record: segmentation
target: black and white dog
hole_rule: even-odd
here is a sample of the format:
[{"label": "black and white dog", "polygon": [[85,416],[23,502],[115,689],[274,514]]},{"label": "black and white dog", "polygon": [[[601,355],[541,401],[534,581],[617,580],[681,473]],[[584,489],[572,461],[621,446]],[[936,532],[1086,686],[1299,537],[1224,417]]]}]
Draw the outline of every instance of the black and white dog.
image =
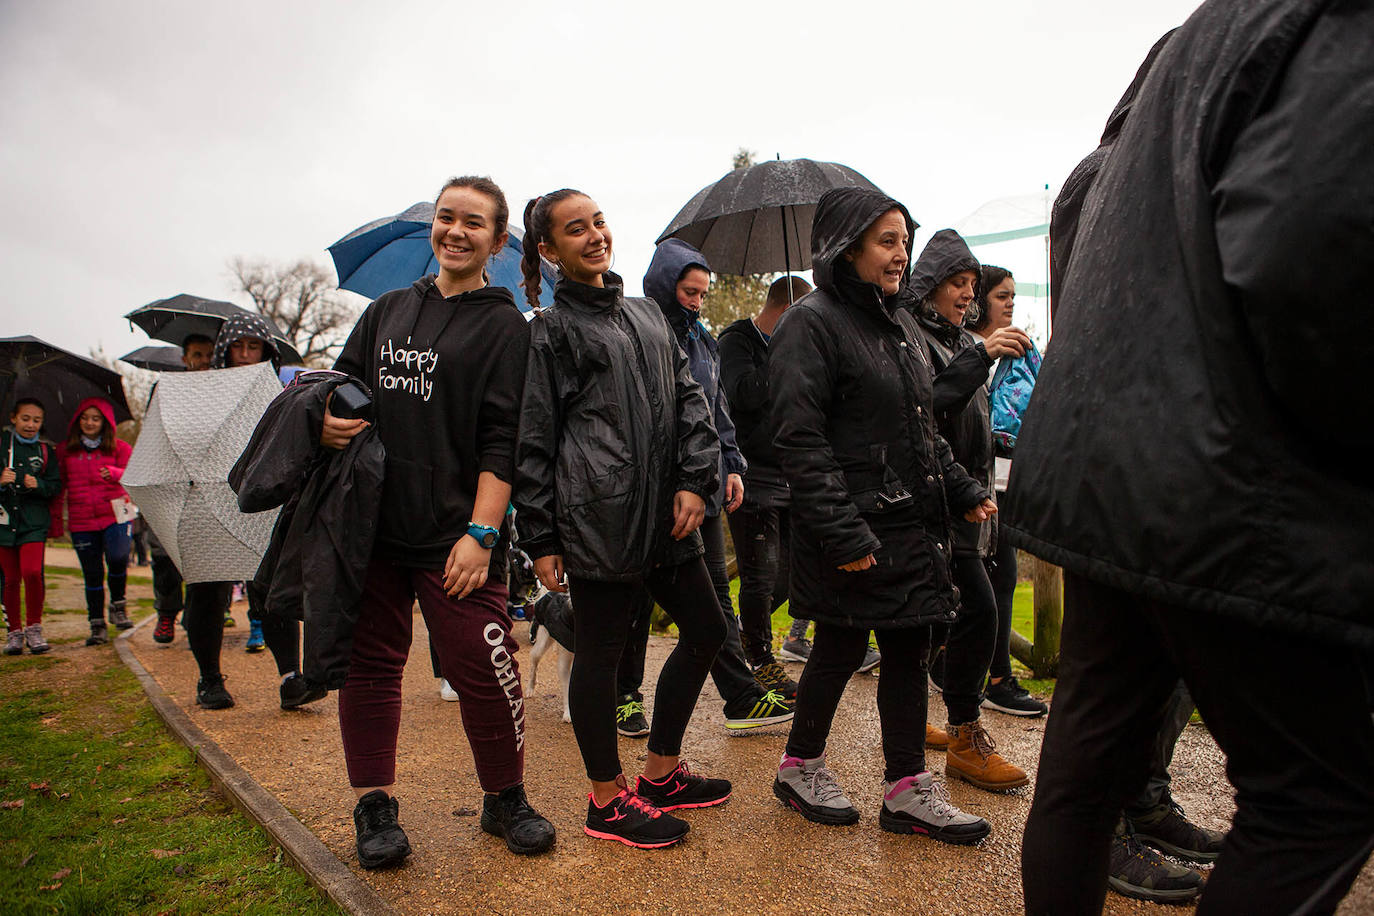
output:
[{"label": "black and white dog", "polygon": [[567,594],[550,592],[540,587],[542,594],[528,606],[532,629],[538,628],[530,655],[530,688],[537,686],[538,667],[543,656],[556,644],[561,651],[557,662],[563,702],[563,722],[571,722],[568,694],[574,647],[574,623],[571,603]]}]

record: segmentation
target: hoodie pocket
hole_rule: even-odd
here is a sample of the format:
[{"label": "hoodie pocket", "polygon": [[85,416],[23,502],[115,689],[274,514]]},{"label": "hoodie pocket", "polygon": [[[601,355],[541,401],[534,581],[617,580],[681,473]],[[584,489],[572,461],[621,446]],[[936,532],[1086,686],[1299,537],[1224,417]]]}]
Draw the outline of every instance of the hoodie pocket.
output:
[{"label": "hoodie pocket", "polygon": [[432,470],[427,466],[388,455],[379,516],[379,536],[390,541],[411,544],[426,544],[437,540],[438,532],[435,516],[432,477]]}]

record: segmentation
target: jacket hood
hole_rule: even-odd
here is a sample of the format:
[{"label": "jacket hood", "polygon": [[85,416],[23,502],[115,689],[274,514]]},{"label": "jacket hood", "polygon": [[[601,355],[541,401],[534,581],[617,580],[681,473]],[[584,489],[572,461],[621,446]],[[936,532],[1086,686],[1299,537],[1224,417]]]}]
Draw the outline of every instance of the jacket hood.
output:
[{"label": "jacket hood", "polygon": [[873,188],[832,188],[823,194],[818,202],[812,225],[811,246],[813,276],[816,286],[834,293],[836,289],[836,265],[842,256],[881,215],[893,209],[898,209],[907,223],[908,233],[907,254],[911,253],[911,235],[918,226],[902,203]]},{"label": "jacket hood", "polygon": [[694,247],[680,239],[668,239],[657,246],[643,280],[644,295],[654,300],[679,336],[685,334],[690,323],[688,311],[679,305],[676,296],[676,285],[689,267],[698,267],[710,273],[710,268],[703,255]]},{"label": "jacket hood", "polygon": [[79,419],[87,408],[95,407],[101,412],[112,431],[118,427],[114,417],[113,406],[105,399],[98,397],[89,397],[81,401],[72,415],[68,429],[68,435],[78,427]]},{"label": "jacket hood", "polygon": [[256,337],[263,340],[266,355],[276,369],[280,370],[281,358],[275,339],[279,332],[261,315],[246,313],[229,317],[222,325],[216,339],[211,362],[211,369],[219,369],[228,367],[228,349],[233,342],[244,337]]},{"label": "jacket hood", "polygon": [[954,229],[942,229],[933,235],[916,261],[904,290],[900,294],[902,306],[914,309],[946,279],[962,271],[971,270],[978,275],[981,266],[963,238]]}]

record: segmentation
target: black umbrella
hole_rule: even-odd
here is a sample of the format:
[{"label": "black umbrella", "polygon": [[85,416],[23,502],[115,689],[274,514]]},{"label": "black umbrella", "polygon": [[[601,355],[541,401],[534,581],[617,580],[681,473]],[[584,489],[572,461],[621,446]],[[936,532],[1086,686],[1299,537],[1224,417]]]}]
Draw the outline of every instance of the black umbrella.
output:
[{"label": "black umbrella", "polygon": [[138,368],[158,372],[183,371],[187,368],[182,361],[182,349],[176,346],[150,346],[141,347],[118,358]]},{"label": "black umbrella", "polygon": [[877,188],[859,172],[838,163],[796,159],[767,161],[734,170],[701,190],[686,204],[656,241],[678,238],[699,249],[715,272],[744,275],[808,269],[811,265],[810,246],[811,227],[817,201],[826,190],[838,187]]},{"label": "black umbrella", "polygon": [[16,400],[21,397],[34,397],[43,403],[45,410],[44,431],[50,439],[64,439],[78,404],[87,397],[101,397],[113,404],[116,423],[131,419],[121,377],[118,373],[91,360],[74,354],[31,336],[0,338],[0,400],[7,420]]},{"label": "black umbrella", "polygon": [[[155,301],[126,314],[126,319],[146,332],[151,338],[181,346],[187,336],[195,333],[214,340],[225,320],[236,315],[256,314],[227,301],[211,300],[185,293],[165,299]],[[278,348],[282,364],[298,364],[304,361],[295,347],[270,320],[263,317],[274,328],[273,342]]]}]

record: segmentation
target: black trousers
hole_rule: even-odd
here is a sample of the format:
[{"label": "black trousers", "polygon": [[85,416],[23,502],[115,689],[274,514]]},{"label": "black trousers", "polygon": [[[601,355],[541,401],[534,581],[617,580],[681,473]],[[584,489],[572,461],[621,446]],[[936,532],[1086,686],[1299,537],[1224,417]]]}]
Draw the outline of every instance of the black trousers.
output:
[{"label": "black trousers", "polygon": [[728,522],[734,543],[740,578],[739,609],[742,648],[751,664],[762,665],[773,661],[771,615],[789,599],[790,577],[790,509],[765,507],[745,504],[728,516]]},{"label": "black trousers", "polygon": [[[877,629],[876,637],[883,661],[877,696],[886,779],[891,782],[925,771],[924,742],[927,706],[926,661],[930,643],[930,627],[924,626],[905,629]],[[846,685],[863,660],[869,645],[869,630],[816,622],[811,654],[799,680],[795,715],[786,747],[787,755],[809,760],[824,754],[831,725]]]},{"label": "black trousers", "polygon": [[1227,776],[1237,792],[1238,811],[1197,910],[1199,915],[1234,913],[1330,912],[1339,903],[1367,858],[1374,833],[1374,735],[1366,689],[1369,659],[1348,649],[1256,627],[1238,619],[1183,609],[1102,585],[1067,572],[1060,674],[1048,723],[1022,853],[1022,877],[1028,914],[1099,913],[1105,898],[1109,839],[1118,814],[1145,786],[1153,748],[1180,676],[1227,759]]},{"label": "black trousers", "polygon": [[591,781],[611,781],[621,774],[616,727],[616,672],[629,632],[630,617],[640,591],[646,590],[672,618],[679,628],[679,641],[665,662],[658,681],[647,749],[663,756],[679,755],[682,738],[706,677],[726,635],[725,620],[704,562],[699,559],[678,566],[657,568],[642,582],[604,582],[569,576],[569,585],[575,622],[576,644],[568,697],[575,735]]},{"label": "black trousers", "polygon": [[[214,678],[221,674],[220,660],[225,616],[232,602],[233,582],[208,582],[187,584],[183,618],[188,642],[202,678]],[[280,676],[300,670],[300,623],[292,619],[264,613],[265,595],[256,584],[250,582],[247,587],[251,619],[259,620],[263,626],[264,642],[273,655]]]},{"label": "black trousers", "polygon": [[249,609],[249,619],[259,623],[262,628],[264,643],[274,658],[280,677],[300,670],[300,639],[301,623],[295,619],[276,614],[267,614],[266,609],[267,590],[253,581],[249,581],[246,586]]},{"label": "black trousers", "polygon": [[997,635],[998,617],[996,601],[983,559],[976,556],[954,556],[951,566],[952,578],[961,593],[961,603],[957,618],[949,627],[945,664],[945,680],[943,694],[950,724],[961,725],[979,720],[983,684],[988,672]]},{"label": "black trousers", "polygon": [[[724,525],[721,515],[706,517],[700,527],[705,549],[703,559],[727,629],[725,640],[709,672],[729,712],[750,709],[763,693],[746,661],[741,644],[739,622],[733,611],[725,560]],[[645,590],[635,599],[632,609],[629,634],[617,671],[617,688],[620,696],[638,695],[643,681],[649,631],[649,621],[654,601]]]},{"label": "black trousers", "polygon": [[1004,537],[999,537],[996,553],[984,561],[987,576],[994,594],[997,613],[997,628],[993,654],[989,667],[989,676],[1001,679],[1011,676],[1010,638],[1012,627],[1013,601],[1017,582],[1017,549]]}]

